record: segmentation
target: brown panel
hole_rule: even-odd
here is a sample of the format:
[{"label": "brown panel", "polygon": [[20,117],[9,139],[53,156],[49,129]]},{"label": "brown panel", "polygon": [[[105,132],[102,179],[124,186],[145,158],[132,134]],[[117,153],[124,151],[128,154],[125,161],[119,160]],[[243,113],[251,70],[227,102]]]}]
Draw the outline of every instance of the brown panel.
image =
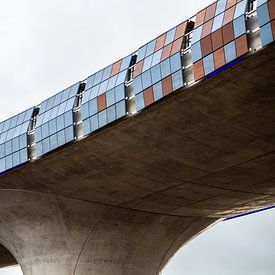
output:
[{"label": "brown panel", "polygon": [[143,66],[144,60],[139,61],[135,66],[134,75],[134,77],[136,77],[141,74]]},{"label": "brown panel", "polygon": [[196,19],[194,28],[198,28],[197,27],[203,24],[205,16],[206,10],[205,8],[204,10],[203,10],[196,14]]},{"label": "brown panel", "polygon": [[226,25],[222,27],[222,32],[223,40],[224,44],[226,44],[233,40],[234,38],[233,22],[231,22]]},{"label": "brown panel", "polygon": [[187,21],[186,21],[182,23],[176,27],[176,31],[174,40],[175,40],[185,35],[187,25]]},{"label": "brown panel", "polygon": [[235,43],[236,47],[236,51],[237,57],[239,57],[243,55],[248,52],[248,50],[247,37],[245,33],[244,35],[243,35],[236,39]]},{"label": "brown panel", "polygon": [[235,5],[237,1],[238,0],[227,0],[227,2],[226,9],[227,9]]},{"label": "brown panel", "polygon": [[274,19],[275,19],[275,1],[273,0],[271,1],[269,1],[268,4],[269,13],[270,17],[270,21]]},{"label": "brown panel", "polygon": [[162,85],[162,90],[163,96],[164,96],[171,93],[173,91],[172,84],[172,78],[173,77],[169,76],[167,77],[161,81]]},{"label": "brown panel", "polygon": [[201,45],[202,55],[203,57],[211,53],[212,51],[212,46],[211,37],[209,34],[208,36],[202,39],[201,41]]},{"label": "brown panel", "polygon": [[275,40],[275,21],[274,19],[271,23],[272,30],[273,36],[273,40]]},{"label": "brown panel", "polygon": [[225,60],[224,49],[223,47],[218,50],[214,52],[214,59],[215,69],[217,69],[225,65]]},{"label": "brown panel", "polygon": [[203,38],[210,34],[212,29],[213,21],[213,19],[210,20],[203,25],[202,34],[201,33],[201,38]]},{"label": "brown panel", "polygon": [[194,77],[195,81],[196,81],[202,78],[203,76],[204,78],[204,71],[203,64],[202,60],[199,60],[199,61],[193,64]]},{"label": "brown panel", "polygon": [[97,98],[98,112],[99,112],[105,109],[106,107],[106,94],[104,94],[106,93],[102,94],[99,96]]},{"label": "brown panel", "polygon": [[163,34],[156,39],[155,51],[157,51],[163,47],[165,42],[166,34],[165,32],[164,34]]},{"label": "brown panel", "polygon": [[212,42],[212,46],[214,51],[223,46],[222,31],[223,30],[219,29],[217,30],[211,34]]},{"label": "brown panel", "polygon": [[122,59],[113,64],[112,71],[111,72],[111,76],[113,76],[119,73],[122,61]]},{"label": "brown panel", "polygon": [[225,11],[223,22],[223,25],[225,25],[232,21],[234,16],[235,8],[235,6],[234,6],[229,9]]},{"label": "brown panel", "polygon": [[180,51],[182,47],[183,41],[183,37],[182,37],[178,39],[173,42],[172,46],[171,55],[172,55]]},{"label": "brown panel", "polygon": [[147,106],[153,103],[154,101],[153,93],[153,89],[154,88],[150,87],[149,88],[145,90],[143,96],[144,96],[144,100],[145,106]]},{"label": "brown panel", "polygon": [[169,44],[163,48],[161,59],[161,61],[162,61],[168,58],[170,55],[172,47],[172,43]]},{"label": "brown panel", "polygon": [[206,22],[211,19],[214,18],[215,14],[215,13],[217,2],[214,3],[207,7],[205,16],[204,21],[205,22]]}]

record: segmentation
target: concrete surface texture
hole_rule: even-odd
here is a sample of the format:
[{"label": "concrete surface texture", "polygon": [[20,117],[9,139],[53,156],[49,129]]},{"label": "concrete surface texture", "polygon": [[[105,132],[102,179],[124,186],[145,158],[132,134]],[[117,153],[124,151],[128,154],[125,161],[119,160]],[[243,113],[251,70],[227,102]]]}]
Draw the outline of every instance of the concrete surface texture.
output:
[{"label": "concrete surface texture", "polygon": [[[275,204],[275,153],[275,98],[274,94],[275,48],[273,44],[229,69],[184,90],[175,93],[137,115],[120,121],[79,142],[67,146],[36,161],[4,175],[0,176],[0,243],[9,250],[23,269],[24,274],[43,274],[146,275],[157,274],[182,245],[219,219],[269,205]],[[1,257],[1,265],[5,264],[5,257]]]}]

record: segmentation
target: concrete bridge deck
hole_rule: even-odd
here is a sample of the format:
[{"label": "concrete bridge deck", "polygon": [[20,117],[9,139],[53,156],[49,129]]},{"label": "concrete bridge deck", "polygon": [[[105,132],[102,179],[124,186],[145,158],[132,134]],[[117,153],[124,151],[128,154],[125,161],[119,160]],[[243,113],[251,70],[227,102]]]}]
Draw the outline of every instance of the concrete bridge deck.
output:
[{"label": "concrete bridge deck", "polygon": [[[233,67],[180,92],[172,94],[139,114],[108,126],[87,138],[59,149],[36,161],[11,172],[0,176],[0,242],[11,252],[26,274],[139,274],[146,275],[157,274],[180,247],[191,238],[219,219],[275,203],[275,130],[274,126],[275,116],[275,48],[273,44],[237,64]],[[11,264],[10,260],[0,254],[0,265]]]}]

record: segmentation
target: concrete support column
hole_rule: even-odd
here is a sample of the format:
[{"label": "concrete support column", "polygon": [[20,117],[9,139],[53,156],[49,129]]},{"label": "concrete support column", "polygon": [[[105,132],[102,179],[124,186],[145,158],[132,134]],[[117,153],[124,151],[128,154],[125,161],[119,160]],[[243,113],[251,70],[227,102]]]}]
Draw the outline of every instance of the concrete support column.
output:
[{"label": "concrete support column", "polygon": [[179,248],[183,244],[206,227],[213,223],[214,219],[171,216],[150,213],[120,208],[56,196],[52,194],[25,191],[5,190],[0,192],[1,207],[0,212],[0,241],[14,256],[22,268],[25,275],[62,275],[73,274],[82,275],[86,274],[101,275],[148,275],[157,274]]}]

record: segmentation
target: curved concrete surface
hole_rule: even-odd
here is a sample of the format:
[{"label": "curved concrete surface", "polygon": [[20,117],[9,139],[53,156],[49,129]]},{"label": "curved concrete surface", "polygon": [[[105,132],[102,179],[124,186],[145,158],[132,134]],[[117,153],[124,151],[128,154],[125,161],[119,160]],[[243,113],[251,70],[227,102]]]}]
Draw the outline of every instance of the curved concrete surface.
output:
[{"label": "curved concrete surface", "polygon": [[23,269],[24,274],[77,274],[148,275],[157,274],[180,247],[193,237],[220,218],[237,214],[275,203],[275,153],[275,93],[274,88],[275,54],[274,45],[268,47],[231,68],[188,89],[175,93],[137,115],[110,126],[87,138],[63,148],[43,158],[4,175],[0,176],[0,241],[14,256]]}]

